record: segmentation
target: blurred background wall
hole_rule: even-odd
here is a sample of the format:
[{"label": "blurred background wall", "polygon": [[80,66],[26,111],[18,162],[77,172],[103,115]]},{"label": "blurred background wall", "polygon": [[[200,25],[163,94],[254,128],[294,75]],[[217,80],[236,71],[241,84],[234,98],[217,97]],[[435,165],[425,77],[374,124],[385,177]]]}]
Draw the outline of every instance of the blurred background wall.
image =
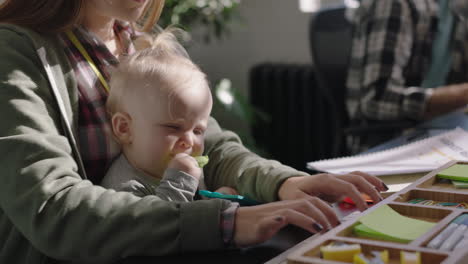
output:
[{"label": "blurred background wall", "polygon": [[[311,63],[310,49],[308,35],[308,29],[311,13],[300,11],[301,7],[307,11],[311,11],[310,9],[343,3],[344,0],[240,0],[240,20],[236,20],[230,28],[232,32],[219,40],[214,38],[209,44],[201,42],[196,36],[196,30],[194,31],[195,43],[189,48],[189,52],[192,57],[207,74],[212,85],[224,77],[232,80],[232,85],[244,95],[248,96],[248,72],[256,64],[265,62],[284,63]],[[221,113],[214,113],[223,126],[228,129],[241,128],[245,125],[238,120],[225,116]]]},{"label": "blurred background wall", "polygon": [[229,78],[237,88],[246,93],[248,84],[247,79],[249,69],[254,65],[261,62],[310,62],[310,56],[307,31],[310,14],[301,12],[297,1],[286,0],[243,0],[240,5],[241,20],[231,27],[231,34],[220,40],[215,40],[208,44],[198,43],[190,48],[190,53],[192,57],[205,71],[212,82],[221,78]]}]

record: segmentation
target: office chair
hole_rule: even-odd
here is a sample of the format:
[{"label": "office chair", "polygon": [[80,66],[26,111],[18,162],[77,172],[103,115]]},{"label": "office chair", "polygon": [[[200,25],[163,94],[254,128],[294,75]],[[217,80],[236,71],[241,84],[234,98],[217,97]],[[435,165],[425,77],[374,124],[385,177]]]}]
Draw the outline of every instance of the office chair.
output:
[{"label": "office chair", "polygon": [[349,122],[348,116],[345,103],[346,97],[346,90],[345,85],[351,49],[352,33],[352,27],[345,17],[345,6],[339,6],[339,7],[323,9],[315,13],[310,20],[309,33],[312,61],[316,73],[316,77],[320,91],[325,100],[325,104],[330,114],[328,118],[329,124],[323,130],[328,130],[321,134],[329,145],[330,157],[338,156],[347,152],[344,142],[344,135],[342,132]]},{"label": "office chair", "polygon": [[328,156],[333,157],[341,156],[350,154],[350,150],[346,147],[346,135],[362,136],[371,133],[388,133],[392,131],[396,132],[413,125],[411,122],[383,122],[380,124],[365,126],[351,126],[349,117],[346,106],[346,82],[352,43],[352,25],[345,16],[346,6],[337,6],[337,7],[322,9],[312,15],[309,27],[309,36],[313,66],[315,71],[318,87],[324,99],[327,110],[330,114],[327,118],[330,124],[322,124],[322,135],[324,139],[324,144],[328,144],[329,151]]}]

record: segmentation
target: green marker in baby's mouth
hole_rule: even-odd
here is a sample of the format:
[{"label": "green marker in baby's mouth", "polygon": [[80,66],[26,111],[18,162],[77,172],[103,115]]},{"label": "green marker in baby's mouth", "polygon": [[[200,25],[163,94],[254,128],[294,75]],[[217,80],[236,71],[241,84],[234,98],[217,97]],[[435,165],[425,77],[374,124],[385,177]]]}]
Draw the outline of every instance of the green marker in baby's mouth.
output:
[{"label": "green marker in baby's mouth", "polygon": [[208,156],[196,156],[198,157],[194,157],[198,163],[198,165],[201,169],[202,168],[209,162],[209,160]]}]

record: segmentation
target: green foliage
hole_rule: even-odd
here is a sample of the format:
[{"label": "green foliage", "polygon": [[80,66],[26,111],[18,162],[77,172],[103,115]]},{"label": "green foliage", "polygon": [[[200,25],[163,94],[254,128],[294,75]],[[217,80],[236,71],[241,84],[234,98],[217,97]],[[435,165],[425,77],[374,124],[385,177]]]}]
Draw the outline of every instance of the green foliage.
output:
[{"label": "green foliage", "polygon": [[186,31],[191,32],[194,27],[199,25],[203,27],[205,41],[210,41],[212,36],[214,36],[219,39],[225,34],[229,32],[229,25],[234,19],[239,17],[239,6],[240,0],[166,0],[164,8],[159,24],[164,28],[170,25],[177,25],[185,29]]}]

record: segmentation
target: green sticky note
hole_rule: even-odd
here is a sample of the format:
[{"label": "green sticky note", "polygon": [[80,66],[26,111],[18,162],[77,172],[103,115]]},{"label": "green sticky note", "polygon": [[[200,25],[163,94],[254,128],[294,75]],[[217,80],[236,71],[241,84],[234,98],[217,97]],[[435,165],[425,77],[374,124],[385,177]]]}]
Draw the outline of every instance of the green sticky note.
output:
[{"label": "green sticky note", "polygon": [[464,188],[468,188],[468,182],[460,181],[453,180],[451,181],[455,188],[460,188],[460,189]]},{"label": "green sticky note", "polygon": [[198,157],[194,157],[197,162],[198,162],[198,166],[201,168],[203,168],[209,161],[209,160],[208,156],[196,156]]},{"label": "green sticky note", "polygon": [[409,242],[419,237],[425,233],[435,225],[435,223],[412,218],[401,215],[387,205],[383,205],[370,213],[360,218],[359,222],[371,230],[375,231],[375,238],[386,240],[392,239],[392,241],[400,241]]},{"label": "green sticky note", "polygon": [[454,165],[448,168],[441,171],[437,174],[437,177],[442,178],[460,181],[468,182],[468,165],[466,164],[454,164]]},{"label": "green sticky note", "polygon": [[411,240],[403,239],[398,238],[387,235],[383,233],[378,232],[370,228],[363,224],[359,224],[355,226],[353,230],[356,235],[360,237],[364,237],[378,239],[389,241],[404,243],[408,243],[412,241]]}]

